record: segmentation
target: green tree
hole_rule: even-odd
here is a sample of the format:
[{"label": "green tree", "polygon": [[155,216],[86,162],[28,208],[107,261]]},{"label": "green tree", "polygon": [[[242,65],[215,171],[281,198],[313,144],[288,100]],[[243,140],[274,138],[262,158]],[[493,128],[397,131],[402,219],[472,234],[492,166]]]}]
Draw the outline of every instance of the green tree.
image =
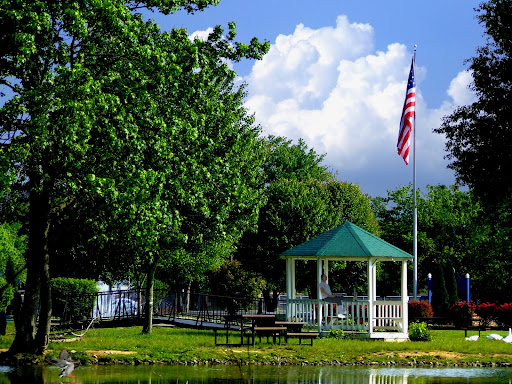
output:
[{"label": "green tree", "polygon": [[[374,233],[377,231],[377,224],[371,210],[369,198],[362,193],[357,185],[336,181],[324,182],[311,179],[307,181],[283,179],[272,183],[266,189],[267,204],[259,211],[258,232],[247,234],[243,237],[236,256],[246,268],[261,273],[268,284],[265,294],[274,291],[274,303],[277,294],[285,288],[285,262],[279,258],[279,254],[328,230],[347,221],[350,221]],[[315,268],[301,263],[297,268],[297,289],[302,290],[308,289],[312,295],[316,290]],[[360,266],[352,266],[348,267],[344,265],[343,282],[346,286],[360,288],[360,284],[366,277]],[[333,269],[337,268],[333,263]]]},{"label": "green tree", "polygon": [[[427,193],[423,194],[418,189],[417,193],[418,233],[418,286],[419,290],[426,287],[428,273],[433,273],[437,265],[451,260],[457,272],[462,273],[471,273],[470,267],[476,251],[481,231],[479,220],[481,209],[480,205],[469,191],[461,191],[455,186],[449,187],[441,186],[427,186]],[[382,238],[387,241],[412,254],[413,241],[412,202],[411,185],[388,192],[388,197],[373,199],[372,205],[382,231]]]},{"label": "green tree", "polygon": [[254,302],[258,297],[264,287],[265,283],[259,274],[249,272],[244,269],[238,261],[226,261],[219,267],[212,270],[209,274],[210,285],[212,288],[212,294],[220,296],[215,299],[218,306],[223,306],[227,309],[229,314],[233,316],[240,310],[246,310],[254,306]]},{"label": "green tree", "polygon": [[479,5],[477,19],[485,28],[487,43],[476,51],[477,55],[469,60],[469,69],[472,73],[473,81],[471,88],[478,98],[473,104],[459,107],[450,115],[444,118],[441,127],[433,131],[446,135],[447,158],[452,161],[448,167],[454,170],[458,181],[469,186],[477,197],[482,199],[485,205],[495,206],[512,195],[512,180],[509,176],[512,172],[512,125],[511,121],[512,107],[510,101],[512,97],[512,42],[511,30],[512,24],[512,2],[508,0],[490,0]]},{"label": "green tree", "polygon": [[444,117],[442,125],[433,131],[445,135],[447,139],[446,144],[447,157],[459,183],[468,185],[475,196],[480,199],[485,210],[479,219],[481,230],[477,239],[480,248],[476,260],[467,260],[474,268],[471,281],[476,285],[474,292],[481,296],[494,300],[498,297],[505,300],[512,298],[512,288],[505,271],[510,269],[510,257],[512,251],[509,239],[512,228],[512,218],[510,214],[512,203],[512,182],[510,176],[512,169],[512,126],[510,117],[512,113],[510,101],[512,97],[512,46],[511,42],[512,4],[509,0],[488,0],[479,5],[477,17],[479,22],[485,29],[486,45],[477,48],[476,55],[468,60],[473,79],[471,87],[478,99],[471,104],[459,107],[450,115]]},{"label": "green tree", "polygon": [[24,283],[26,278],[24,254],[26,249],[26,236],[19,235],[20,224],[14,224],[2,223],[0,226],[0,276],[2,276],[2,280],[0,284],[0,312],[4,312],[13,296],[14,290],[18,288],[18,281]]},{"label": "green tree", "polygon": [[452,305],[459,301],[458,294],[458,290],[454,267],[452,262],[449,258],[444,265],[443,272],[444,276],[445,284],[448,294],[448,298],[450,305]]},{"label": "green tree", "polygon": [[434,273],[432,274],[433,278],[432,303],[432,307],[434,311],[434,315],[437,316],[444,317],[448,315],[448,311],[450,307],[450,301],[448,292],[446,287],[444,271],[442,264],[438,264],[435,269]]},{"label": "green tree", "polygon": [[[22,319],[10,352],[42,353],[46,348],[51,316],[49,235],[54,217],[67,207],[89,198],[104,201],[111,205],[110,220],[117,219],[120,227],[133,230],[125,236],[131,241],[126,248],[145,260],[144,265],[149,276],[154,272],[158,251],[163,245],[183,243],[181,204],[190,212],[198,207],[202,215],[208,216],[205,194],[200,186],[212,171],[195,162],[202,146],[206,148],[213,137],[202,138],[200,128],[211,122],[197,105],[209,106],[207,100],[218,106],[221,101],[211,99],[206,82],[213,81],[218,87],[227,66],[218,64],[220,58],[236,60],[246,57],[260,57],[268,48],[268,44],[261,44],[255,39],[249,44],[234,43],[234,23],[225,39],[219,26],[206,42],[191,42],[183,29],[162,34],[153,22],[144,22],[136,11],[144,6],[168,13],[184,8],[188,11],[200,10],[218,1],[153,0],[135,3],[112,0],[99,3],[85,0],[75,2],[31,1],[1,2],[0,9],[0,29],[8,32],[2,35],[2,53],[0,57],[0,83],[7,100],[0,110],[2,191],[15,184],[26,201],[28,223],[27,280]],[[99,222],[94,225],[98,237],[108,242],[107,225]],[[220,157],[208,158],[212,167],[230,168]],[[224,220],[215,218],[218,224],[215,230],[223,229]],[[207,188],[212,189],[218,179],[213,177]],[[243,196],[243,188],[234,187],[235,192]],[[170,196],[179,203],[172,203],[165,199]],[[39,309],[37,332],[34,336]]]},{"label": "green tree", "polygon": [[333,180],[333,176],[326,167],[321,165],[325,155],[319,155],[313,149],[309,149],[303,140],[300,138],[297,144],[292,144],[292,141],[282,137],[271,135],[265,139],[267,154],[263,169],[265,176],[265,182],[270,183],[284,179],[304,181],[311,179],[322,181],[326,181]]}]

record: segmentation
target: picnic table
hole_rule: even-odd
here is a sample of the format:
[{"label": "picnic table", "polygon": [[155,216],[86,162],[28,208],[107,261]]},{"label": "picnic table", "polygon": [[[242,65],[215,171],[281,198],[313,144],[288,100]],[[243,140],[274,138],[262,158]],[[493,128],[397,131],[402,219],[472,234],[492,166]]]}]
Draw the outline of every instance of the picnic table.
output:
[{"label": "picnic table", "polygon": [[[284,336],[286,344],[290,337],[299,338],[299,345],[305,339],[310,339],[313,346],[313,339],[319,336],[319,332],[304,332],[303,329],[307,322],[277,321],[275,314],[244,314],[236,316],[224,316],[225,321],[224,326],[215,330],[215,345],[219,345],[217,335],[218,331],[222,330],[226,332],[226,342],[222,345],[244,345],[244,338],[247,338],[247,344],[255,345],[256,335],[261,343],[262,336],[267,338],[267,344],[271,337],[273,342],[281,344],[281,340]],[[240,343],[229,343],[229,331],[240,331]]]},{"label": "picnic table", "polygon": [[269,314],[242,314],[242,320],[250,320],[251,324],[250,328],[244,329],[244,333],[250,329],[251,333],[250,335],[252,338],[252,345],[255,345],[255,338],[257,334],[261,343],[261,336],[267,336],[267,342],[268,344],[271,335],[274,344],[278,338],[279,345],[281,342],[281,337],[285,336],[287,330],[286,326],[280,325],[276,325],[276,319],[275,315]]},{"label": "picnic table", "polygon": [[[224,323],[223,327],[215,328],[214,329],[215,345],[219,345],[222,344],[218,342],[218,331],[222,330],[226,332],[225,336],[227,340],[221,345],[227,345],[234,346],[243,345],[244,329],[244,325],[241,320],[240,316],[226,315],[224,318]],[[229,343],[229,335],[230,331],[240,331],[241,335],[240,343]]]}]

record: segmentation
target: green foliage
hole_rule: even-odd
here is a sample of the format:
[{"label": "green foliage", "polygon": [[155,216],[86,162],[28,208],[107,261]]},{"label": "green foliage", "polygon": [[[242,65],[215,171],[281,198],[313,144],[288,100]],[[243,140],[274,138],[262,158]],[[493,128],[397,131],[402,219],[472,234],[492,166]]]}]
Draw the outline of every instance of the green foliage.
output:
[{"label": "green foliage", "polygon": [[512,65],[512,48],[510,34],[512,23],[512,3],[508,0],[488,0],[479,5],[477,18],[484,27],[487,39],[485,45],[477,49],[476,56],[469,60],[469,68],[473,77],[472,89],[478,98],[473,104],[456,108],[452,114],[444,118],[441,127],[433,131],[446,135],[447,158],[452,161],[449,166],[454,170],[457,180],[462,184],[468,185],[473,192],[489,207],[498,206],[512,195],[512,180],[510,176],[512,169],[512,125],[509,118],[512,113],[510,101],[512,94],[512,74],[509,69]]},{"label": "green foliage", "polygon": [[345,338],[345,334],[343,330],[339,329],[330,329],[328,335],[329,338],[339,339],[343,339]]},{"label": "green foliage", "polygon": [[[260,58],[269,50],[269,44],[254,38],[247,44],[235,42],[235,23],[229,23],[227,32],[217,25],[207,40],[191,40],[183,28],[163,33],[153,21],[143,21],[140,10],[146,8],[167,13],[182,9],[191,12],[216,4],[217,0],[149,0],[136,3],[110,0],[86,4],[22,0],[18,2],[2,2],[0,6],[0,26],[5,33],[1,38],[0,75],[2,90],[9,89],[0,111],[0,191],[20,191],[10,196],[20,214],[30,218],[28,260],[29,275],[35,277],[24,302],[23,333],[15,349],[31,352],[34,318],[41,303],[41,313],[47,314],[48,301],[39,302],[47,290],[49,278],[47,264],[56,254],[48,254],[50,237],[58,245],[59,213],[73,219],[76,211],[81,213],[78,227],[86,229],[87,238],[79,238],[81,245],[66,244],[73,252],[58,251],[63,261],[86,254],[87,245],[93,243],[103,248],[103,254],[96,249],[95,271],[114,277],[112,271],[148,276],[148,284],[162,259],[171,258],[170,263],[190,280],[194,278],[193,255],[200,254],[204,261],[218,257],[211,250],[217,242],[235,242],[246,229],[254,225],[261,196],[259,191],[263,150],[258,138],[259,129],[243,106],[244,88],[235,85],[235,73],[228,68],[227,60],[238,61],[247,58]],[[44,331],[49,319],[40,318],[39,342],[45,342]]]},{"label": "green foliage", "polygon": [[428,301],[422,300],[413,300],[408,301],[408,315],[410,320],[414,320],[415,318],[424,317],[433,317],[434,313],[432,307]]},{"label": "green foliage", "polygon": [[163,299],[168,296],[169,290],[170,288],[168,284],[159,280],[155,279],[154,282],[154,298],[153,298],[155,305],[155,307],[158,307]]},{"label": "green foliage", "polygon": [[81,321],[91,317],[95,295],[98,291],[96,282],[92,280],[68,278],[55,278],[51,280],[52,298],[52,315],[62,318],[60,320],[66,322]]},{"label": "green foliage", "polygon": [[26,277],[25,266],[25,257],[24,259],[27,243],[27,239],[25,235],[19,235],[21,224],[14,224],[2,223],[0,226],[0,273],[6,277],[8,283],[14,286],[16,285],[18,280],[24,282]]},{"label": "green foliage", "polygon": [[458,288],[454,269],[453,264],[451,260],[447,260],[444,265],[443,269],[443,273],[445,280],[445,284],[448,294],[448,299],[450,304],[453,304],[459,301],[458,294]]},{"label": "green foliage", "polygon": [[409,324],[408,333],[409,331],[409,339],[412,341],[430,341],[432,338],[430,330],[428,328],[427,324],[424,322],[416,322]]},{"label": "green foliage", "polygon": [[512,297],[512,283],[508,273],[512,266],[511,258],[512,250],[510,239],[512,228],[511,211],[512,181],[510,177],[512,160],[512,125],[510,119],[512,113],[510,101],[512,94],[512,74],[510,70],[512,63],[512,46],[510,42],[510,29],[512,25],[512,3],[508,0],[489,0],[481,3],[476,10],[479,23],[485,28],[486,41],[485,45],[477,48],[476,55],[468,60],[473,79],[471,87],[477,98],[472,104],[459,107],[443,119],[442,126],[434,131],[442,134],[447,138],[446,145],[447,157],[459,183],[469,186],[471,191],[480,201],[485,210],[477,222],[479,230],[469,237],[471,243],[464,263],[470,270],[472,295],[483,301],[509,301]]},{"label": "green foliage", "polygon": [[9,305],[14,297],[14,289],[12,285],[8,284],[5,278],[4,277],[0,277],[0,287],[2,287],[2,289],[0,295],[0,314],[8,312],[7,311],[7,309]]},{"label": "green foliage", "polygon": [[432,305],[435,315],[442,317],[447,316],[450,305],[448,293],[446,288],[443,267],[440,265],[438,265],[436,270],[433,274]]},{"label": "green foliage", "polygon": [[[426,290],[428,273],[435,274],[439,264],[443,264],[450,260],[459,274],[472,273],[484,273],[484,269],[475,265],[481,262],[481,256],[484,252],[478,251],[479,243],[485,235],[486,228],[482,228],[482,221],[480,215],[482,211],[480,205],[471,192],[459,190],[456,186],[428,186],[426,195],[417,190],[418,250],[418,290]],[[413,218],[412,187],[408,185],[389,192],[387,197],[373,199],[372,206],[380,226],[383,239],[412,254],[413,238]],[[395,279],[394,286],[400,274],[394,273],[391,277]]]},{"label": "green foliage", "polygon": [[14,292],[18,289],[18,281],[24,283],[26,278],[25,263],[24,255],[26,248],[26,236],[22,236],[18,235],[20,224],[14,224],[2,223],[0,226],[0,277],[0,305],[0,313],[5,312],[14,296]]},{"label": "green foliage", "polygon": [[[265,179],[267,183],[265,190],[266,203],[260,210],[257,232],[246,233],[239,243],[236,258],[242,261],[244,267],[252,271],[261,272],[268,284],[268,289],[276,292],[283,291],[285,286],[285,262],[277,256],[284,251],[310,239],[336,226],[349,221],[373,233],[378,233],[378,226],[370,206],[369,198],[363,194],[358,185],[333,180],[333,176],[320,163],[323,158],[305,145],[301,140],[298,145],[292,145],[290,141],[279,137],[270,137],[267,142],[267,147],[270,152],[264,165]],[[346,269],[346,265],[337,266],[333,263],[333,270],[344,269],[345,278],[338,280],[346,285],[342,287],[333,285],[332,289],[347,289],[358,288],[366,285],[365,270],[360,264],[353,263]],[[297,263],[296,284],[298,290],[309,290],[311,294],[317,291],[311,287],[316,286],[315,269],[306,263]],[[262,271],[261,265],[267,266]]]},{"label": "green foliage", "polygon": [[239,311],[249,308],[254,302],[261,292],[265,285],[265,281],[257,274],[245,271],[239,261],[226,261],[220,268],[213,270],[210,276],[210,289],[212,294],[220,296],[216,300],[218,306],[227,308],[229,314],[234,315]]},{"label": "green foliage", "polygon": [[333,175],[327,170],[327,167],[320,165],[326,155],[318,155],[313,149],[309,149],[303,140],[299,139],[298,144],[292,144],[292,141],[282,137],[270,136],[265,139],[265,144],[267,153],[265,162],[263,168],[265,175],[265,183],[271,183],[282,179],[305,181],[312,179],[320,181],[328,181],[333,179]]}]

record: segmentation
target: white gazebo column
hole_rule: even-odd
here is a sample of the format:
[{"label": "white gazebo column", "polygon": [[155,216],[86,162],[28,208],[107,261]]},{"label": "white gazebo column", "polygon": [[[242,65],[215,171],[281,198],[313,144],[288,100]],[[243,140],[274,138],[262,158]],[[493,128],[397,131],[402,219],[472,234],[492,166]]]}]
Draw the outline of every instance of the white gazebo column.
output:
[{"label": "white gazebo column", "polygon": [[286,284],[287,302],[286,317],[289,322],[294,315],[295,317],[295,306],[289,300],[296,298],[295,291],[295,259],[291,258],[286,258]]},{"label": "white gazebo column", "polygon": [[322,306],[320,301],[321,299],[320,284],[323,271],[322,260],[318,258],[317,263],[317,313],[318,331],[321,332],[322,330]]},{"label": "white gazebo column", "polygon": [[369,331],[370,335],[373,331],[374,323],[374,302],[376,298],[375,293],[376,279],[375,266],[376,262],[372,257],[368,261],[367,271],[368,287],[368,313]]},{"label": "white gazebo column", "polygon": [[402,332],[408,335],[408,304],[407,281],[407,261],[402,259],[402,265],[401,286],[402,308]]}]

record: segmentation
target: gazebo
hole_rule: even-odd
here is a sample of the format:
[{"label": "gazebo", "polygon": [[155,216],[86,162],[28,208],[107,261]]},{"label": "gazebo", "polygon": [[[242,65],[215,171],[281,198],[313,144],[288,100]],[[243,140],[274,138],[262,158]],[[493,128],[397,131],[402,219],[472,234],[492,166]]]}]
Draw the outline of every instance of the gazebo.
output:
[{"label": "gazebo", "polygon": [[[359,334],[370,338],[403,340],[408,338],[407,262],[413,259],[412,255],[381,239],[350,222],[347,222],[285,252],[279,256],[286,260],[286,281],[287,295],[286,316],[288,321],[301,321],[318,328],[319,332],[331,329],[338,329]],[[366,296],[345,297],[337,304],[321,300],[319,284],[323,273],[328,276],[328,261],[363,261],[367,262],[368,287]],[[376,283],[376,263],[386,261],[401,262],[401,296],[392,298],[378,298]],[[317,260],[317,299],[297,298],[295,286],[295,261]]]}]

